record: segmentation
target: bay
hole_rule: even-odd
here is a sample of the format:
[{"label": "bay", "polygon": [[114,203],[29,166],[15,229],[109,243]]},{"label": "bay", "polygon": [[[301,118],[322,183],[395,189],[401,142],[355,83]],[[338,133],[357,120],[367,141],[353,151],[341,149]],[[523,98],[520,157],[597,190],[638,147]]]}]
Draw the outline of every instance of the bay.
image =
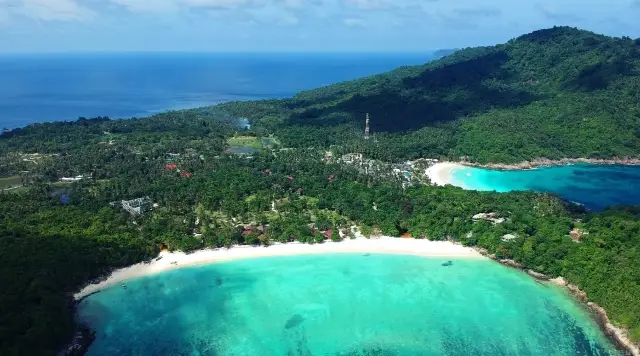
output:
[{"label": "bay", "polygon": [[441,259],[410,256],[349,254],[345,255],[312,255],[244,260],[186,268],[130,281],[126,289],[116,286],[85,298],[79,305],[78,317],[97,331],[96,339],[89,350],[89,355],[138,355],[161,354],[206,355],[543,355],[619,355],[584,309],[558,287],[541,284],[523,273],[484,259],[456,259],[450,262]]},{"label": "bay", "polygon": [[575,164],[540,168],[529,170],[496,170],[468,167],[455,170],[452,175],[452,184],[470,190],[491,191],[504,192],[522,190],[532,190],[538,192],[554,193],[565,199],[579,203],[592,210],[602,210],[609,206],[622,205],[640,205],[640,166],[610,165],[582,164]]}]

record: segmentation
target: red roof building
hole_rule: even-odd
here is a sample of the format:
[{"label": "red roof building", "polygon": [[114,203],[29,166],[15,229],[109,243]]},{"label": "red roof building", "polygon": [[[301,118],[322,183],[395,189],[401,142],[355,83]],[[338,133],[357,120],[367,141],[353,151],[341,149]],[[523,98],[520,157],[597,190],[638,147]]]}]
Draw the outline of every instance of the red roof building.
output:
[{"label": "red roof building", "polygon": [[165,167],[165,169],[170,170],[175,170],[177,169],[177,165],[173,164],[167,164]]}]

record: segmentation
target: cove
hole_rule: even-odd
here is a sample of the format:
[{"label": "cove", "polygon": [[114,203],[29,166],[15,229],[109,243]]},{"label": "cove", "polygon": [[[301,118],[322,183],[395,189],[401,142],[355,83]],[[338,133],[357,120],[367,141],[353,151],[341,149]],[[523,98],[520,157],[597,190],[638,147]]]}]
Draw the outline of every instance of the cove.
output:
[{"label": "cove", "polygon": [[576,303],[560,288],[540,283],[521,272],[484,259],[445,259],[410,256],[367,254],[329,254],[249,259],[186,268],[128,281],[126,289],[116,285],[79,302],[77,317],[96,331],[96,339],[88,351],[88,355],[352,355],[619,355],[583,307]]},{"label": "cove", "polygon": [[620,205],[640,205],[640,166],[582,164],[575,164],[540,168],[529,170],[495,170],[471,167],[462,167],[452,172],[451,184],[465,189],[504,192],[519,190],[530,190],[541,192],[554,193],[565,199],[582,204],[588,209],[597,210],[602,210],[609,206]]}]

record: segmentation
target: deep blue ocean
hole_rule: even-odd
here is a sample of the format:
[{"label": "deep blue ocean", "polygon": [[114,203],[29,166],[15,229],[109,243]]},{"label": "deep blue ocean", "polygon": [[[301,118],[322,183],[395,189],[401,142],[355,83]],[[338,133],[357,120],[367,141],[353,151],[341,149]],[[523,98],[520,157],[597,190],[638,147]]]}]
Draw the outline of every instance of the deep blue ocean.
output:
[{"label": "deep blue ocean", "polygon": [[92,53],[88,54],[22,54],[0,55],[0,128],[14,128],[37,122],[49,121],[74,120],[80,117],[108,116],[114,118],[139,117],[166,110],[198,107],[228,101],[287,97],[301,91],[387,71],[402,65],[422,64],[432,59],[432,54],[374,54],[368,53],[346,54],[265,54],[165,53]]}]

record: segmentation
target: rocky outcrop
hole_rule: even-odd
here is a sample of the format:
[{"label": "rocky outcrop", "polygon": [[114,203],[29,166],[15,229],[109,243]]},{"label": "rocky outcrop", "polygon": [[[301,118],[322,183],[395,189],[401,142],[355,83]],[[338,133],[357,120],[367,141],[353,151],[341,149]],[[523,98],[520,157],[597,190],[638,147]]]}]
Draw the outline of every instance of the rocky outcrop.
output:
[{"label": "rocky outcrop", "polygon": [[592,302],[586,303],[590,309],[595,315],[596,319],[603,330],[617,345],[629,354],[633,356],[640,356],[640,348],[631,341],[626,331],[613,325],[610,321],[606,312],[605,309]]},{"label": "rocky outcrop", "polygon": [[491,163],[483,164],[472,162],[468,162],[464,161],[459,163],[467,165],[493,169],[514,170],[521,170],[532,169],[540,167],[560,165],[565,165],[581,163],[601,164],[605,165],[607,164],[611,165],[615,164],[628,165],[640,165],[640,158],[619,158],[615,157],[610,159],[599,159],[577,158],[566,158],[558,160],[552,160],[544,158],[540,158],[529,161],[525,161],[513,164],[497,163]]},{"label": "rocky outcrop", "polygon": [[487,249],[476,246],[472,247],[479,253],[483,256],[487,257],[493,260],[498,260],[496,256],[493,254],[489,253],[489,252]]},{"label": "rocky outcrop", "polygon": [[562,287],[566,287],[568,284],[568,282],[563,277],[559,276],[559,277],[551,279],[549,281],[557,285]]},{"label": "rocky outcrop", "polygon": [[499,262],[504,265],[519,269],[523,269],[523,266],[519,263],[513,260],[509,259],[500,259]]},{"label": "rocky outcrop", "polygon": [[528,269],[526,270],[527,274],[528,274],[533,277],[540,280],[550,280],[551,277],[548,276],[544,274]]},{"label": "rocky outcrop", "polygon": [[587,302],[587,296],[585,292],[575,285],[571,284],[567,284],[566,286],[570,293],[581,301],[583,302]]}]

